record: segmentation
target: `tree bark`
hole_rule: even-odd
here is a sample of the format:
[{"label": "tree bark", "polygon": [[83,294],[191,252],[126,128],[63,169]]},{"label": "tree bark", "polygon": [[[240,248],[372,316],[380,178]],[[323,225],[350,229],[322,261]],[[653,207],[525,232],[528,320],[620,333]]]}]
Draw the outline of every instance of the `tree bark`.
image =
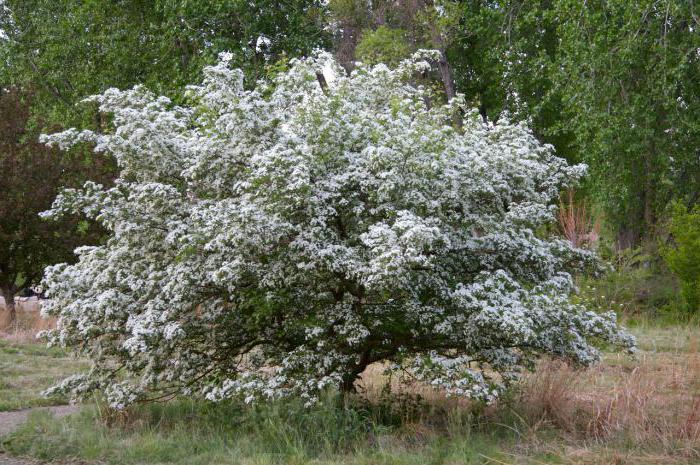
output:
[{"label": "tree bark", "polygon": [[357,365],[343,376],[340,387],[340,391],[344,394],[356,392],[355,382],[358,378],[373,361],[371,357],[371,349],[366,349],[363,353]]},{"label": "tree bark", "polygon": [[356,392],[355,381],[357,380],[358,374],[353,373],[347,375],[343,377],[340,387],[340,391],[345,394],[352,393]]},{"label": "tree bark", "polygon": [[[645,172],[644,183],[643,187],[644,191],[643,198],[643,215],[645,239],[650,239],[653,235],[656,221],[655,212],[656,192],[654,178],[653,180],[654,164],[652,158],[654,154],[652,153],[647,154],[644,160]],[[652,151],[655,147],[652,141]]]},{"label": "tree bark", "polygon": [[9,286],[3,286],[2,291],[2,295],[5,301],[5,308],[9,315],[9,323],[14,324],[16,320],[16,310],[14,298],[15,294],[14,290]]},{"label": "tree bark", "polygon": [[447,59],[444,49],[440,49],[440,58],[438,62],[438,66],[443,84],[448,100],[452,100],[456,96],[456,92],[453,74],[452,69]]},{"label": "tree bark", "polygon": [[444,38],[442,34],[435,23],[431,22],[430,25],[430,31],[432,46],[440,52],[440,57],[437,63],[441,78],[448,101],[452,100],[456,95],[456,90],[453,72],[447,58],[446,52],[447,46]]}]

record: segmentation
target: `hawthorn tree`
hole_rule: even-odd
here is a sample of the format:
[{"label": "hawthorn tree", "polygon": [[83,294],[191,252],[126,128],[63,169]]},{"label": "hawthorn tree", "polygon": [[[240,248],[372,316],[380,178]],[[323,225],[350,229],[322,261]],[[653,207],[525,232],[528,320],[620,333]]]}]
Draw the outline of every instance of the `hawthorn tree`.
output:
[{"label": "hawthorn tree", "polygon": [[38,142],[38,134],[32,132],[28,127],[31,103],[34,94],[31,90],[14,87],[0,88],[0,293],[4,298],[11,322],[15,320],[14,298],[17,292],[40,281],[44,267],[50,264],[72,260],[74,247],[96,238],[89,223],[79,222],[77,218],[67,216],[56,222],[41,220],[39,213],[50,208],[53,200],[64,186],[74,184],[80,185],[86,177],[100,177],[100,169],[110,165],[100,157],[91,157],[92,163],[86,163],[79,153],[63,154]]},{"label": "hawthorn tree", "polygon": [[81,190],[66,190],[57,199],[48,215],[82,212],[112,232],[105,245],[78,248],[79,262],[48,267],[43,282],[51,300],[43,311],[58,318],[58,328],[45,334],[49,343],[69,347],[94,361],[89,373],[69,378],[49,392],[64,391],[78,397],[100,389],[115,409],[136,401],[178,395],[201,395],[213,400],[241,397],[247,401],[298,395],[311,405],[328,386],[348,391],[368,365],[382,361],[448,393],[490,401],[543,353],[588,365],[598,359],[596,340],[630,349],[634,340],[616,326],[615,313],[597,314],[569,301],[573,285],[569,272],[596,263],[591,252],[572,248],[568,241],[539,235],[540,226],[553,220],[558,192],[584,175],[584,166],[570,166],[537,141],[524,125],[485,124],[476,110],[467,110],[460,95],[443,106],[427,106],[436,100],[426,88],[413,86],[413,74],[425,72],[440,53],[421,51],[395,68],[359,66],[348,76],[327,53],[292,62],[289,70],[249,91],[242,86],[243,72],[229,68],[226,54],[217,66],[206,68],[203,84],[190,87],[191,105],[178,107],[140,87],[125,91],[113,89],[91,99],[113,117],[114,130],[104,134],[74,129],[45,137],[47,143],[64,147],[87,141],[116,157],[121,173],[112,189],[88,182]]}]

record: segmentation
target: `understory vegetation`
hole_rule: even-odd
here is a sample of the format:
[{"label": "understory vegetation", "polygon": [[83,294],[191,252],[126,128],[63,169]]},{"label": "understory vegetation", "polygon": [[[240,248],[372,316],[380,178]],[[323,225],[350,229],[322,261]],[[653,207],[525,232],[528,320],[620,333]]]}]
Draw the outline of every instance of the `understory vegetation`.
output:
[{"label": "understory vegetation", "polygon": [[10,340],[0,339],[0,412],[39,406],[60,404],[67,403],[67,399],[59,397],[48,398],[42,397],[40,393],[67,376],[85,369],[88,365],[85,360],[76,359],[61,349],[47,349],[42,345],[17,342]]},{"label": "understory vegetation", "polygon": [[55,326],[55,321],[42,319],[37,311],[26,311],[20,307],[15,321],[11,323],[0,317],[0,412],[24,409],[39,406],[66,404],[68,400],[65,396],[45,397],[40,394],[66,377],[87,369],[90,364],[84,359],[77,358],[64,349],[47,347],[36,339],[36,332]]}]

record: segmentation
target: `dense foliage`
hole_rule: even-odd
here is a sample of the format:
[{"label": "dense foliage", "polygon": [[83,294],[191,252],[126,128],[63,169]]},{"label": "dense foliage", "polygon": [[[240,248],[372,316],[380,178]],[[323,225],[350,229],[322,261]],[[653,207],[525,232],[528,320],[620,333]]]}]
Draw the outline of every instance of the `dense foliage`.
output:
[{"label": "dense foliage", "polygon": [[700,36],[697,3],[671,0],[629,2],[624,0],[587,2],[559,1],[554,13],[560,42],[552,66],[552,78],[563,102],[563,120],[557,123],[557,129],[569,131],[573,136],[572,144],[577,156],[591,166],[591,191],[605,208],[610,222],[615,225],[620,247],[638,244],[641,238],[653,239],[666,206],[674,197],[688,204],[697,202],[700,195]]},{"label": "dense foliage", "polygon": [[430,106],[436,100],[426,88],[413,86],[412,77],[430,69],[440,52],[420,52],[393,71],[384,65],[358,68],[348,76],[327,53],[292,63],[290,70],[251,90],[244,89],[242,71],[230,69],[227,54],[217,66],[207,68],[202,85],[190,87],[192,104],[178,107],[140,87],[125,91],[112,90],[91,99],[113,116],[114,130],[101,134],[73,129],[47,137],[46,142],[64,147],[87,140],[116,158],[121,172],[113,189],[88,182],[82,190],[66,190],[55,203],[49,216],[82,211],[113,233],[103,246],[80,248],[78,264],[48,267],[44,283],[51,299],[44,311],[59,318],[59,329],[46,334],[51,343],[72,347],[95,361],[89,374],[69,379],[57,388],[79,396],[101,388],[116,408],[147,397],[188,393],[216,400],[240,396],[248,400],[299,395],[311,404],[327,386],[348,390],[369,364],[385,361],[388,370],[402,370],[449,393],[491,401],[519,372],[545,353],[585,365],[597,360],[596,340],[630,349],[634,341],[617,327],[614,313],[598,314],[568,301],[573,285],[569,272],[595,264],[592,252],[573,248],[568,241],[538,235],[538,228],[552,221],[559,189],[575,184],[585,167],[570,166],[520,124],[487,124],[457,96],[448,105]]},{"label": "dense foliage", "polygon": [[502,117],[528,121],[539,141],[554,145],[558,154],[573,163],[584,162],[591,168],[584,186],[586,192],[605,213],[610,232],[620,249],[655,240],[668,202],[677,198],[689,204],[697,203],[700,196],[700,36],[697,4],[681,0],[607,1],[554,0],[550,1],[418,0],[394,1],[330,0],[340,24],[356,28],[356,33],[339,38],[338,51],[347,54],[355,43],[356,58],[393,60],[396,50],[407,47],[410,51],[420,47],[441,49],[446,63],[442,81],[448,97],[451,93],[449,82],[492,122]]},{"label": "dense foliage", "polygon": [[324,16],[321,2],[314,0],[294,0],[286,2],[229,0],[113,0],[76,1],[72,0],[5,0],[0,12],[0,30],[4,31],[5,40],[0,40],[0,82],[21,85],[31,81],[41,96],[34,104],[34,113],[40,113],[44,122],[88,126],[101,129],[104,123],[91,107],[75,107],[76,103],[89,95],[102,92],[111,87],[126,88],[139,83],[172,98],[179,98],[185,84],[195,81],[203,66],[214,62],[219,52],[230,51],[237,66],[243,68],[252,82],[263,75],[268,64],[285,56],[301,56],[324,44]]}]

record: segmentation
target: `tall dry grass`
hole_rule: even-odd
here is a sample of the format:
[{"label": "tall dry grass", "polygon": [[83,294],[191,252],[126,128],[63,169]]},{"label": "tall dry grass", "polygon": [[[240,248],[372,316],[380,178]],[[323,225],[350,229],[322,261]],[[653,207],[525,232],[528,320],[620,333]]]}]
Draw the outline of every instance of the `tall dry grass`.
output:
[{"label": "tall dry grass", "polygon": [[9,313],[3,306],[0,306],[0,337],[4,339],[16,342],[32,342],[36,341],[36,334],[41,331],[54,328],[56,327],[56,318],[43,318],[40,313],[40,305],[37,301],[17,302],[16,320],[11,323]]},{"label": "tall dry grass", "polygon": [[[465,419],[485,430],[501,427],[516,430],[524,447],[530,448],[552,432],[575,450],[575,454],[597,453],[604,449],[612,453],[632,449],[638,453],[659,454],[638,463],[700,463],[700,355],[697,335],[683,348],[665,348],[661,351],[641,352],[634,360],[622,355],[608,355],[602,363],[586,369],[578,369],[556,360],[543,360],[534,372],[525,376],[511,395],[498,404],[484,408],[460,399],[448,398],[427,386],[386,377],[380,365],[369,367],[360,384],[360,393],[375,404],[391,398],[403,424],[414,421],[416,428],[440,425],[450,427],[449,421]],[[626,458],[618,463],[637,463],[634,459]]]},{"label": "tall dry grass", "polygon": [[600,442],[617,437],[627,437],[641,443],[653,442],[661,445],[674,447],[680,442],[687,442],[689,446],[700,447],[700,359],[696,353],[683,363],[683,370],[678,370],[680,362],[669,360],[645,361],[629,371],[611,372],[608,366],[582,371],[577,371],[561,363],[547,362],[523,382],[516,404],[523,418],[531,424],[543,423],[553,425],[579,438]]},{"label": "tall dry grass", "polygon": [[636,361],[626,361],[621,358],[611,359],[593,368],[577,370],[561,362],[553,361],[543,362],[534,373],[524,379],[513,402],[512,408],[526,430],[540,430],[545,427],[559,431],[567,441],[584,448],[592,446],[609,450],[620,450],[620,445],[661,454],[651,463],[676,463],[669,458],[680,457],[687,461],[700,462],[700,356],[696,342],[685,352],[642,353]]}]

